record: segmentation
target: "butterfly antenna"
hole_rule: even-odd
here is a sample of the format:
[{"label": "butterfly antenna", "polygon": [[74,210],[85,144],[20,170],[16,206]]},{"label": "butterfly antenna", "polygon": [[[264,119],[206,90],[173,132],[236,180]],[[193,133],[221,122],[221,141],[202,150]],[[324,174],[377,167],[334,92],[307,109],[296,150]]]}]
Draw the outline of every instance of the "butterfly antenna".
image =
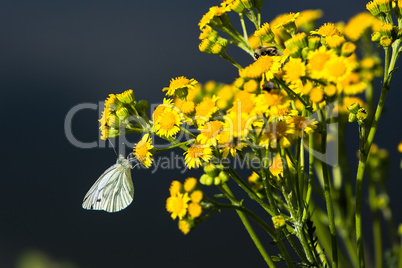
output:
[{"label": "butterfly antenna", "polygon": [[[137,159],[134,155],[135,154],[131,153],[127,156],[127,159],[132,166],[132,170],[134,168],[138,165],[139,165],[139,163]],[[132,164],[135,163],[135,165]]]},{"label": "butterfly antenna", "polygon": [[118,155],[116,151],[114,146],[110,140],[111,139],[108,139],[109,143],[112,147],[116,155],[117,157]]}]

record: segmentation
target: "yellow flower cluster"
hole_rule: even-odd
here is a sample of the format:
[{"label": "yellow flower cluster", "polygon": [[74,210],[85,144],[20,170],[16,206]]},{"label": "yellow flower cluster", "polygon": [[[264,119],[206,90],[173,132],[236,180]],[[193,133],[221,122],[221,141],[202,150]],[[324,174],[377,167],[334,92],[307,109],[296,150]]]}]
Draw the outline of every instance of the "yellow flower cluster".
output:
[{"label": "yellow flower cluster", "polygon": [[127,119],[132,115],[137,113],[135,105],[136,105],[135,98],[134,94],[132,90],[128,90],[120,94],[110,94],[108,99],[105,100],[105,106],[100,121],[101,139],[106,140],[106,139],[116,137],[124,133],[126,128],[130,128],[131,126]]},{"label": "yellow flower cluster", "polygon": [[170,193],[170,197],[166,200],[166,210],[170,213],[173,220],[179,217],[179,229],[185,234],[189,233],[192,228],[197,224],[197,219],[202,215],[203,209],[201,203],[203,199],[203,193],[200,189],[198,182],[196,178],[190,177],[185,180],[184,184],[182,184],[178,181],[173,181],[169,189]]}]

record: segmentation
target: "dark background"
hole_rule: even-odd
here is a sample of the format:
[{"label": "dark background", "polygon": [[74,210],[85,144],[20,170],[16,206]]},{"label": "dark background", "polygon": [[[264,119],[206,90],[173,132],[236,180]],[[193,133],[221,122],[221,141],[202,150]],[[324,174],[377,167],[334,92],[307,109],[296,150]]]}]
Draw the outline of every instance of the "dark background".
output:
[{"label": "dark background", "polygon": [[[212,217],[187,236],[183,236],[164,208],[170,182],[175,179],[183,181],[186,177],[199,174],[193,171],[182,174],[178,171],[163,171],[152,174],[144,169],[132,171],[136,191],[133,204],[121,212],[112,214],[81,209],[82,198],[101,173],[115,162],[116,156],[112,149],[80,149],[70,144],[64,134],[64,119],[69,110],[75,105],[86,102],[95,103],[102,101],[111,93],[119,93],[127,89],[133,89],[137,99],[146,99],[154,103],[161,102],[164,96],[162,88],[168,85],[171,78],[183,75],[203,83],[209,80],[232,83],[237,76],[237,71],[221,58],[201,53],[198,49],[198,22],[211,5],[219,5],[218,1],[53,1],[25,1],[0,1],[0,46],[1,130],[2,144],[0,148],[2,171],[0,191],[1,216],[0,227],[0,267],[15,267],[16,260],[26,251],[39,250],[55,262],[70,261],[80,267],[202,267],[207,265],[211,267],[262,267],[264,262],[233,211],[225,211]],[[388,183],[394,208],[398,208],[402,201],[399,164],[400,158],[396,147],[401,138],[400,108],[401,86],[398,70],[393,81],[385,112],[388,117],[381,122],[376,141],[380,146],[388,149],[391,155],[391,175]],[[318,8],[324,10],[324,17],[319,23],[343,21],[364,10],[366,1],[266,1],[263,10],[263,22],[272,20],[278,14]],[[73,132],[77,139],[85,142],[98,141],[98,110],[82,110],[73,119]],[[230,54],[244,62],[252,60],[235,48]],[[357,132],[350,130],[351,147],[357,148]],[[270,253],[276,253],[275,246],[269,245],[270,239],[262,239]],[[356,167],[354,148],[351,152],[351,165]],[[402,218],[399,214],[396,222],[401,222]],[[237,23],[237,18],[232,15],[232,21]]]}]

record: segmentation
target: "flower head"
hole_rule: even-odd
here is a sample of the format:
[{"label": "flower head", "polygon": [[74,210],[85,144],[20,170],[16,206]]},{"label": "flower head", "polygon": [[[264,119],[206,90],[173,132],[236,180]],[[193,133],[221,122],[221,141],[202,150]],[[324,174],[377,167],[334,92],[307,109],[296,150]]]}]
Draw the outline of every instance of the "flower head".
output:
[{"label": "flower head", "polygon": [[201,126],[197,129],[201,132],[200,133],[197,137],[197,141],[201,144],[211,144],[215,146],[216,146],[217,142],[216,137],[220,132],[223,128],[223,122],[219,121],[210,121]]},{"label": "flower head", "polygon": [[167,91],[166,95],[169,96],[175,96],[175,95],[180,98],[185,98],[187,95],[189,87],[190,88],[194,88],[194,87],[198,82],[194,79],[187,79],[186,77],[182,76],[180,77],[174,78],[171,79],[169,87],[167,87],[163,88],[163,91]]},{"label": "flower head", "polygon": [[[154,130],[157,135],[167,137],[171,137],[176,134],[180,131],[180,127],[182,124],[182,115],[179,109],[178,109],[172,105],[164,105],[162,104],[155,109],[153,117],[154,117]],[[159,109],[157,108],[162,107]]]},{"label": "flower head", "polygon": [[306,66],[303,61],[299,58],[290,58],[283,68],[284,72],[285,70],[285,74],[283,77],[286,82],[296,84],[301,82],[301,78],[306,75]]},{"label": "flower head", "polygon": [[267,23],[265,23],[253,34],[257,37],[262,38],[260,39],[267,43],[271,43],[274,39],[275,38],[275,34],[273,33],[271,28],[269,24]]},{"label": "flower head", "polygon": [[152,140],[149,134],[147,133],[142,137],[141,141],[136,144],[135,145],[133,151],[134,149],[134,155],[145,167],[149,168],[153,162],[152,153],[149,151],[155,147],[152,144]]},{"label": "flower head", "polygon": [[280,66],[281,68],[281,62],[280,64],[281,57],[279,56],[271,56],[265,55],[267,56],[261,56],[254,62],[248,66],[244,68],[239,70],[239,73],[240,77],[251,78],[255,79],[261,77],[265,75],[267,80],[269,80],[273,79],[274,75],[279,72]]},{"label": "flower head", "polygon": [[280,148],[286,148],[291,145],[290,141],[291,135],[295,134],[295,127],[294,123],[289,122],[285,121],[279,121],[275,122],[269,123],[267,127],[263,129],[261,139],[259,145],[266,147],[270,146],[272,148],[277,148],[279,142]]},{"label": "flower head", "polygon": [[218,99],[218,97],[214,96],[211,98],[207,97],[202,100],[195,108],[196,112],[195,115],[195,119],[199,122],[204,122],[210,119],[214,113],[218,111],[220,109],[216,106],[216,102]]},{"label": "flower head", "polygon": [[185,163],[186,165],[189,169],[197,167],[198,168],[201,164],[201,160],[208,162],[212,157],[212,150],[209,146],[198,144],[200,143],[195,143],[184,153],[185,157]]},{"label": "flower head", "polygon": [[332,50],[328,50],[324,47],[326,46],[321,46],[318,50],[312,51],[309,52],[308,57],[308,62],[307,67],[309,74],[312,78],[319,79],[323,76],[322,71],[326,62],[330,60],[332,56],[336,55],[335,54]]},{"label": "flower head", "polygon": [[371,28],[375,20],[379,20],[371,14],[367,12],[362,12],[351,18],[347,24],[346,25],[344,31],[345,36],[354,42],[356,41],[365,35]]},{"label": "flower head", "polygon": [[322,10],[305,10],[300,12],[300,15],[296,21],[296,24],[297,28],[302,28],[307,32],[308,32],[312,30],[314,26],[316,21],[320,18],[321,18],[323,13]]},{"label": "flower head", "polygon": [[181,194],[183,193],[177,193],[176,195],[172,196],[169,197],[166,202],[166,207],[167,211],[171,213],[171,215],[172,219],[176,219],[178,216],[181,221],[185,215],[186,215],[188,206],[188,203],[190,200],[187,193]]},{"label": "flower head", "polygon": [[295,135],[301,138],[304,134],[312,134],[317,127],[318,122],[313,119],[310,119],[306,117],[302,116],[294,116],[289,119],[290,122],[294,123],[295,127]]},{"label": "flower head", "polygon": [[281,16],[281,17],[274,25],[274,27],[278,28],[282,28],[283,27],[286,31],[290,33],[294,33],[296,29],[296,25],[295,22],[298,17],[299,17],[300,13],[300,12],[296,13],[291,13]]},{"label": "flower head", "polygon": [[188,207],[188,212],[189,216],[193,218],[197,218],[197,217],[201,216],[202,212],[202,208],[200,204],[196,203],[190,203]]},{"label": "flower head", "polygon": [[185,235],[189,233],[191,230],[193,226],[191,225],[193,225],[191,221],[187,219],[182,219],[184,220],[179,220],[178,226],[180,231]]},{"label": "flower head", "polygon": [[184,186],[184,189],[186,192],[190,192],[194,190],[197,185],[198,182],[197,179],[193,178],[194,177],[190,177],[186,179],[183,186]]},{"label": "flower head", "polygon": [[309,32],[312,34],[317,34],[324,37],[336,35],[341,35],[341,33],[336,27],[333,23],[325,23],[325,24],[321,26],[318,30]]},{"label": "flower head", "polygon": [[173,180],[169,189],[170,193],[171,196],[175,196],[182,191],[183,186],[182,185],[179,181],[174,180],[174,182]]}]

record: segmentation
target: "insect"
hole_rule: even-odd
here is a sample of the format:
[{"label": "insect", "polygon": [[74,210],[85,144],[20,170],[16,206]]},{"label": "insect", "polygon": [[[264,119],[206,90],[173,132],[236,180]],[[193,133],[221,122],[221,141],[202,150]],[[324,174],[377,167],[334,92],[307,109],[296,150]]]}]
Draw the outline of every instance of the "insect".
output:
[{"label": "insect", "polygon": [[276,47],[272,47],[260,46],[254,50],[254,56],[257,60],[260,56],[266,56],[264,55],[273,56],[278,56],[279,54],[279,53]]},{"label": "insect", "polygon": [[271,92],[272,89],[274,89],[275,85],[272,81],[267,81],[262,87],[262,89],[268,92]]},{"label": "insect", "polygon": [[131,171],[132,165],[130,164],[130,160],[126,159],[120,154],[116,163],[105,171],[97,180],[84,197],[82,207],[89,210],[103,210],[109,212],[117,212],[127,207],[133,201],[134,193],[134,188],[131,176]]}]

